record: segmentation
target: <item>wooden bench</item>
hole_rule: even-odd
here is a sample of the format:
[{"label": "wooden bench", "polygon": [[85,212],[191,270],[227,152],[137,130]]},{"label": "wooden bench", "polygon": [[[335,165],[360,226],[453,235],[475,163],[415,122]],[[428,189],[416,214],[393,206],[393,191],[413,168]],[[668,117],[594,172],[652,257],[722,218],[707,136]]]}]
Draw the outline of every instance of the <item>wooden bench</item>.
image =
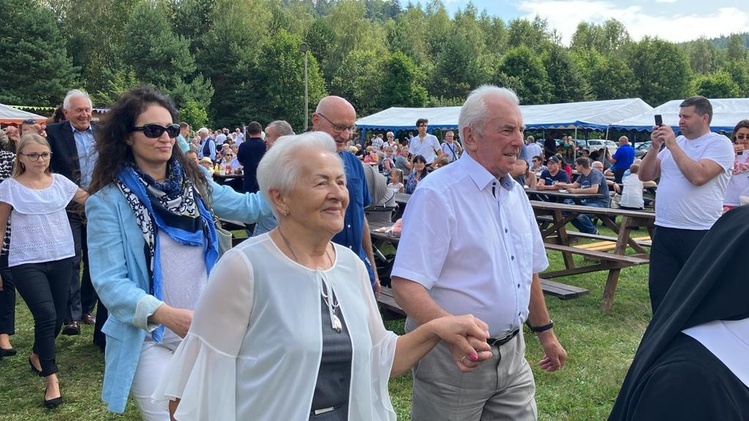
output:
[{"label": "wooden bench", "polygon": [[383,286],[380,293],[378,300],[380,307],[387,319],[398,318],[402,318],[406,317],[406,313],[402,309],[395,301],[393,292],[391,288]]},{"label": "wooden bench", "polygon": [[[601,241],[591,243],[581,244],[575,245],[575,247],[588,250],[601,251],[611,251],[615,249],[616,245],[616,239],[610,240],[611,239],[606,239]],[[632,239],[642,246],[651,246],[650,236],[644,236],[642,237],[633,237]]]},{"label": "wooden bench", "polygon": [[560,299],[565,300],[576,298],[589,294],[589,291],[586,289],[545,279],[540,280],[544,294],[556,297]]}]

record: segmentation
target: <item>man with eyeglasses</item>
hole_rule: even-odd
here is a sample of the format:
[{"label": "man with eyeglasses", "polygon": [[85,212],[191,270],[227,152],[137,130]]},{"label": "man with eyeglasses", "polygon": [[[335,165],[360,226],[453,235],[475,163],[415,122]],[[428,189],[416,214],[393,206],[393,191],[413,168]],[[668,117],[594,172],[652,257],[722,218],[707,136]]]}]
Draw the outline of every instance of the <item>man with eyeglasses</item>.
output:
[{"label": "man with eyeglasses", "polygon": [[346,149],[351,136],[356,130],[356,112],[353,106],[345,99],[337,96],[329,96],[322,99],[312,117],[313,130],[326,132],[333,137],[337,150],[343,161],[350,201],[346,211],[344,222],[344,229],[333,237],[333,241],[349,248],[357,254],[366,266],[375,295],[379,295],[380,285],[376,272],[373,267],[374,259],[369,228],[363,209],[371,204],[371,198],[367,185],[362,162]]},{"label": "man with eyeglasses", "polygon": [[[652,311],[655,312],[682,268],[704,236],[722,214],[722,206],[734,159],[734,152],[731,142],[726,136],[711,132],[710,125],[713,114],[712,105],[706,97],[696,96],[685,100],[680,104],[679,127],[681,134],[677,137],[669,124],[663,124],[654,127],[651,137],[652,143],[650,149],[641,163],[638,174],[641,181],[651,181],[660,178],[655,207],[655,228],[650,258],[649,273],[649,285]],[[664,143],[666,148],[660,150]]]},{"label": "man with eyeglasses", "polygon": [[[49,125],[46,131],[52,154],[50,164],[53,172],[63,175],[85,190],[88,188],[98,156],[95,148],[94,135],[97,127],[91,124],[92,114],[92,104],[88,94],[83,90],[73,89],[68,92],[63,102],[63,113],[68,121]],[[90,279],[86,235],[87,231],[86,227],[87,223],[83,207],[72,203],[68,208],[67,214],[73,234],[75,250],[74,267],[78,268],[83,260],[83,273],[81,278],[79,270],[74,270],[70,283],[69,306],[62,332],[66,335],[80,335],[79,323],[94,324],[95,320],[92,314],[98,298]],[[103,347],[104,336],[94,331],[94,343]],[[100,304],[99,313],[103,310]]]},{"label": "man with eyeglasses", "polygon": [[435,136],[427,133],[428,125],[428,120],[423,118],[419,118],[416,123],[416,126],[418,131],[417,135],[411,138],[409,144],[409,149],[412,156],[421,155],[425,158],[427,166],[431,166],[435,159],[436,158],[442,158],[443,153],[438,140]]}]

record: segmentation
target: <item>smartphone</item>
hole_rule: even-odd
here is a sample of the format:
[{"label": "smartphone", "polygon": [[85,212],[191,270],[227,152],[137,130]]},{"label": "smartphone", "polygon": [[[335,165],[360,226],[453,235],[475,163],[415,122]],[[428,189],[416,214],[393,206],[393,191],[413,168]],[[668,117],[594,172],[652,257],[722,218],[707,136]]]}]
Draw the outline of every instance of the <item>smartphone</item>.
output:
[{"label": "smartphone", "polygon": [[661,126],[663,123],[662,119],[662,115],[655,115],[654,117],[655,121],[655,125],[657,126]]}]

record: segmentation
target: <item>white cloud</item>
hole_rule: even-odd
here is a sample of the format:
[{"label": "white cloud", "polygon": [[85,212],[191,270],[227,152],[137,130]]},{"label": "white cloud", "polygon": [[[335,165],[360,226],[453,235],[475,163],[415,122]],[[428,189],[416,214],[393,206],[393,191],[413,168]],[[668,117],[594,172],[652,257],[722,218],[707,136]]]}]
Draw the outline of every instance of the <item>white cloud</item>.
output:
[{"label": "white cloud", "polygon": [[[563,44],[568,45],[571,38],[580,22],[601,24],[612,17],[623,24],[632,38],[637,41],[646,36],[656,37],[673,42],[681,42],[696,39],[703,36],[709,38],[745,31],[749,28],[749,14],[743,10],[733,7],[718,8],[713,11],[705,10],[704,4],[700,6],[702,10],[690,13],[677,4],[660,4],[656,6],[644,8],[636,5],[620,6],[611,1],[566,0],[562,1],[538,0],[521,1],[518,8],[526,19],[532,19],[537,15],[547,20],[549,27],[557,30],[562,38]],[[662,2],[672,2],[676,0],[662,0]]]}]

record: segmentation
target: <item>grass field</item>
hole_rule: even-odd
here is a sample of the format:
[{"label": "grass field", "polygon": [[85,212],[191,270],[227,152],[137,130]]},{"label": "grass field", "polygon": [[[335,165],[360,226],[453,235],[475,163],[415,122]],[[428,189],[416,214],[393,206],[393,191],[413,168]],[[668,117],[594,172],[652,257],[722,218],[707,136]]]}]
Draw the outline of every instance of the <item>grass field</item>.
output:
[{"label": "grass field", "polygon": [[[527,358],[533,367],[537,385],[537,400],[540,420],[602,420],[607,418],[620,385],[650,318],[649,302],[647,288],[647,265],[624,269],[621,274],[613,307],[610,312],[603,313],[599,308],[606,276],[605,272],[562,278],[557,280],[586,288],[591,291],[588,296],[568,301],[547,297],[547,302],[557,336],[570,355],[564,370],[549,374],[536,368],[542,356],[539,343],[526,328]],[[64,404],[52,412],[41,406],[44,389],[43,380],[31,372],[26,359],[30,351],[33,338],[33,322],[24,302],[19,298],[17,308],[17,327],[11,342],[20,354],[0,360],[0,420],[140,420],[138,410],[131,400],[123,417],[109,414],[100,399],[103,368],[103,356],[91,342],[93,326],[82,326],[82,335],[73,337],[61,336],[57,339],[59,375]],[[390,383],[391,398],[401,420],[409,420],[411,401],[411,375],[404,375]],[[562,267],[558,253],[550,253],[552,268]],[[388,328],[402,333],[402,321],[387,322]]]}]

